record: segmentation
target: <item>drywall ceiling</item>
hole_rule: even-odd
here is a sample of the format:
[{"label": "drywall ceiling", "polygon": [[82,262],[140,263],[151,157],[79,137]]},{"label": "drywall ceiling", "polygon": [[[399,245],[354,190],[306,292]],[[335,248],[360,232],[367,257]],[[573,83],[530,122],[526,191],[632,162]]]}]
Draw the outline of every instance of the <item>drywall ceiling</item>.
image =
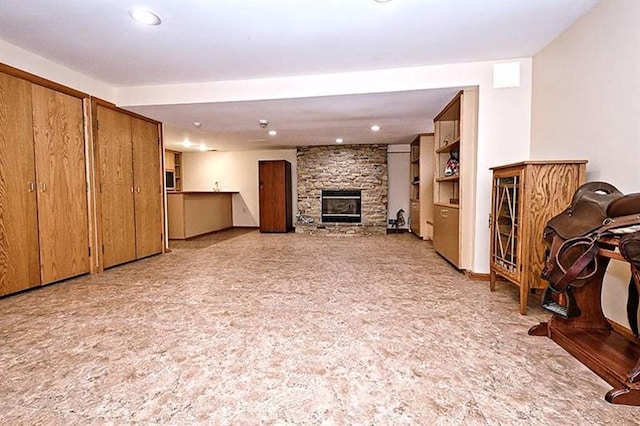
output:
[{"label": "drywall ceiling", "polygon": [[[132,86],[293,76],[505,59],[532,56],[594,5],[596,0],[491,0],[423,1],[395,0],[383,4],[372,0],[184,1],[156,0],[64,0],[0,0],[0,39],[114,86]],[[208,139],[214,142],[222,137],[236,142],[262,138],[254,134],[255,118],[250,114],[268,105],[275,108],[271,120],[277,119],[280,127],[300,130],[294,137],[280,140],[280,145],[318,144],[329,122],[332,129],[349,135],[350,127],[387,118],[387,128],[399,129],[406,114],[399,114],[393,119],[385,102],[402,103],[402,95],[417,97],[413,91],[383,98],[351,96],[336,98],[334,105],[327,105],[326,99],[312,98],[263,103],[243,102],[236,105],[166,105],[144,108],[150,116],[166,123],[169,129],[183,127],[198,116],[226,116],[229,122],[221,123],[217,118]],[[163,20],[160,26],[145,26],[131,21],[128,12],[133,6],[143,6],[156,12]],[[442,101],[443,92],[424,92],[421,101],[428,105]],[[407,119],[405,135],[388,135],[391,140],[404,141],[418,130]],[[306,115],[317,111],[318,126],[312,125]],[[338,113],[357,111],[349,120]],[[365,98],[368,117],[361,109]],[[204,138],[206,129],[197,132]],[[432,114],[424,122],[427,127]],[[242,117],[252,117],[243,123]]]}]

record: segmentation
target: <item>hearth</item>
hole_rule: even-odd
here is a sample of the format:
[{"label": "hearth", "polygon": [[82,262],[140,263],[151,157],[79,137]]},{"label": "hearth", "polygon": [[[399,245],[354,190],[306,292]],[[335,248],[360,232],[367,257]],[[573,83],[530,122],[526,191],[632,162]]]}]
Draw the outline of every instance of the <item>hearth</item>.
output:
[{"label": "hearth", "polygon": [[348,190],[322,190],[322,223],[361,223],[361,190],[350,189]]}]

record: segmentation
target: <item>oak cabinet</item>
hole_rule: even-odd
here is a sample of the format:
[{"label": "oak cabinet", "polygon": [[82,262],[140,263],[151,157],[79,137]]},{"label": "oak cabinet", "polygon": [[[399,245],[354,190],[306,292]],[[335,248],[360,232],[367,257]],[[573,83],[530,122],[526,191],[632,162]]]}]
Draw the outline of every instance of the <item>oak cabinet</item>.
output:
[{"label": "oak cabinet", "polygon": [[83,102],[81,98],[44,87],[5,73],[0,73],[0,296],[89,272],[89,236],[85,147],[83,123]]},{"label": "oak cabinet", "polygon": [[434,213],[433,238],[434,249],[460,270],[471,268],[472,246],[461,242],[474,240],[475,209],[474,200],[475,165],[477,130],[477,89],[465,89],[457,94],[434,119],[434,189],[433,193]]},{"label": "oak cabinet", "polygon": [[109,106],[96,105],[96,158],[98,173],[100,229],[102,250],[102,263],[104,268],[162,252],[162,192],[159,136],[157,123],[146,121]]},{"label": "oak cabinet", "polygon": [[495,291],[497,278],[501,277],[518,286],[520,295],[520,314],[526,314],[529,290],[545,288],[546,282],[539,277],[545,261],[545,244],[543,238],[543,230],[548,220],[562,211],[570,204],[575,191],[585,180],[586,159],[571,161],[529,161],[493,167],[492,192],[490,263],[490,290]]},{"label": "oak cabinet", "polygon": [[259,227],[261,232],[288,232],[293,229],[292,204],[291,164],[285,160],[265,160],[259,162],[259,209],[260,223]]}]

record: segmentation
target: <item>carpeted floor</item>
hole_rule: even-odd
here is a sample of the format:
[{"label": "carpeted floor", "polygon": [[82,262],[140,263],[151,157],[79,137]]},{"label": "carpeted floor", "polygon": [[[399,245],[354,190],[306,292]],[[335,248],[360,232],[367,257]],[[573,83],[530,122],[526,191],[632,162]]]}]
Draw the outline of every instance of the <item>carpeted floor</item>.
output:
[{"label": "carpeted floor", "polygon": [[501,283],[496,293],[489,293],[488,283],[468,280],[432,251],[431,245],[407,234],[363,237],[266,234],[244,230],[173,244],[173,252],[0,300],[0,424],[141,424],[361,424],[570,425],[638,424],[639,408],[611,405],[602,400],[609,386],[549,339],[527,336],[527,328],[549,317],[532,303],[529,316],[519,316],[516,287]]}]

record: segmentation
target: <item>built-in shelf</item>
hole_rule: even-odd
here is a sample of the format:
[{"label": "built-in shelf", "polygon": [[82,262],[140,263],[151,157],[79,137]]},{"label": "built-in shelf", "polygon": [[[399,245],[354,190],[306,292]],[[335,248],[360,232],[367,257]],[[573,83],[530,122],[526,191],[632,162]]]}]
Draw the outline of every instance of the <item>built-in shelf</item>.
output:
[{"label": "built-in shelf", "polygon": [[460,138],[458,137],[457,139],[452,142],[449,143],[436,150],[437,155],[438,154],[442,153],[455,152],[459,152],[460,148]]}]

